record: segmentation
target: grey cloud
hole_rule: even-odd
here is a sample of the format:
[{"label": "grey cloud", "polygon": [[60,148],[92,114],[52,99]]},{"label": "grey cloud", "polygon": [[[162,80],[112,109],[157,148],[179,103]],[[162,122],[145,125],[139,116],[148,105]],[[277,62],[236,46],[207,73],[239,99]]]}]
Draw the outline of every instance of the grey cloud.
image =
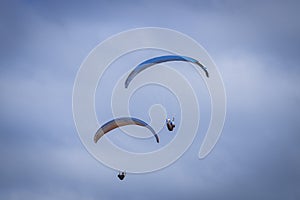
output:
[{"label": "grey cloud", "polygon": [[[0,169],[1,199],[117,199],[168,199],[172,198],[199,199],[298,199],[300,195],[298,189],[300,184],[299,137],[299,79],[298,57],[299,27],[297,9],[300,3],[292,1],[273,1],[253,2],[246,4],[235,1],[213,1],[204,4],[198,1],[173,1],[159,2],[139,1],[135,3],[108,2],[104,1],[88,3],[76,2],[63,2],[9,1],[1,3],[1,61],[0,88],[1,92],[0,135],[1,164]],[[176,29],[193,37],[207,48],[220,69],[226,87],[228,100],[227,119],[222,137],[211,154],[205,160],[198,160],[197,152],[203,136],[198,136],[193,144],[183,157],[169,167],[158,172],[140,175],[128,175],[123,183],[116,178],[116,172],[100,164],[88,154],[79,140],[73,123],[71,101],[73,82],[80,64],[90,50],[101,41],[120,31],[139,26],[161,26]]]}]

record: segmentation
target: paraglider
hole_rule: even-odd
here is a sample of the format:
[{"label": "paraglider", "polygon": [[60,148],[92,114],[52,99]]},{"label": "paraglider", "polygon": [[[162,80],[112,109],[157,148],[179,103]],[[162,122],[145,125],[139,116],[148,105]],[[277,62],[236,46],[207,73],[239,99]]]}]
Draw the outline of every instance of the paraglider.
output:
[{"label": "paraglider", "polygon": [[141,63],[133,69],[127,78],[125,82],[125,88],[127,88],[130,83],[134,78],[137,74],[151,66],[161,63],[165,62],[174,61],[181,61],[190,62],[196,64],[201,67],[204,71],[207,77],[209,77],[209,74],[206,67],[204,66],[198,61],[193,58],[185,56],[173,55],[164,55],[166,56],[161,56],[152,58],[145,61]]},{"label": "paraglider", "polygon": [[[207,68],[200,63],[200,62],[193,58],[185,56],[175,55],[164,55],[166,56],[161,56],[152,58],[145,61],[136,66],[131,72],[128,76],[125,82],[125,88],[129,88],[128,87],[130,83],[135,77],[137,75],[142,71],[154,65],[161,63],[173,61],[180,61],[189,62],[198,65],[205,73],[206,77],[209,77],[209,74]],[[145,122],[139,119],[130,117],[120,117],[122,118],[117,118],[109,121],[100,127],[97,131],[94,136],[94,142],[97,143],[100,138],[105,134],[114,129],[122,126],[133,125],[137,125],[145,127],[149,129],[155,137],[156,138],[156,142],[159,143],[159,139],[153,128]],[[166,119],[166,124],[169,131],[173,131],[174,127],[175,129],[174,116],[173,119]],[[117,176],[120,180],[124,179],[126,175],[126,172],[119,172]]]},{"label": "paraglider", "polygon": [[173,131],[173,130],[175,126],[174,121],[174,116],[172,120],[172,122],[170,119],[166,119],[166,121],[167,127],[169,131]]},{"label": "paraglider", "polygon": [[116,176],[121,180],[123,180],[125,178],[126,174],[126,172],[118,172],[120,173]]},{"label": "paraglider", "polygon": [[159,139],[153,128],[145,122],[139,119],[130,117],[120,117],[122,118],[117,118],[110,121],[106,123],[99,128],[94,136],[94,141],[96,144],[98,140],[105,134],[114,129],[122,126],[133,125],[137,125],[145,127],[149,129],[155,137],[156,138],[156,142],[159,143]]}]

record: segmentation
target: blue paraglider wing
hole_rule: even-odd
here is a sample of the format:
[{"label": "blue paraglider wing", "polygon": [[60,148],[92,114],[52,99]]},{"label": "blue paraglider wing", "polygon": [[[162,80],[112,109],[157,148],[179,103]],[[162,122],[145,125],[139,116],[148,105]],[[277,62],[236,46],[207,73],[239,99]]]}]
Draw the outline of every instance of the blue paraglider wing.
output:
[{"label": "blue paraglider wing", "polygon": [[134,78],[137,74],[151,66],[153,66],[153,65],[165,62],[174,61],[181,61],[190,62],[196,64],[201,67],[204,71],[207,77],[209,77],[209,74],[206,67],[205,67],[198,61],[190,57],[185,56],[173,55],[164,55],[166,56],[161,56],[149,59],[141,63],[136,67],[131,72],[127,78],[125,82],[125,88],[127,88],[130,83]]}]

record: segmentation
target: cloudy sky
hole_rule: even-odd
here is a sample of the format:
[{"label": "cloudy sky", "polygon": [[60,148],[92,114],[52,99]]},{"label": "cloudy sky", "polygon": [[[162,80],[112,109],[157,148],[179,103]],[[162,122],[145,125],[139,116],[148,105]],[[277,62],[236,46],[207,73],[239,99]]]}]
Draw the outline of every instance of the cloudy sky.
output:
[{"label": "cloudy sky", "polygon": [[[300,113],[299,104],[300,100],[299,79],[300,48],[299,1],[252,1],[247,3],[240,1],[137,1],[133,2],[107,1],[15,1],[3,0],[0,5],[0,67],[0,89],[1,93],[0,118],[0,199],[173,199],[300,199],[300,173]],[[116,172],[98,162],[86,151],[79,138],[73,121],[72,110],[72,91],[77,71],[84,59],[95,46],[112,35],[129,29],[149,26],[170,28],[191,36],[207,50],[220,70],[227,92],[227,116],[222,136],[214,149],[208,157],[202,160],[197,159],[199,147],[203,137],[199,136],[185,154],[171,166],[157,172],[139,175],[131,174],[122,182],[116,178]]]}]

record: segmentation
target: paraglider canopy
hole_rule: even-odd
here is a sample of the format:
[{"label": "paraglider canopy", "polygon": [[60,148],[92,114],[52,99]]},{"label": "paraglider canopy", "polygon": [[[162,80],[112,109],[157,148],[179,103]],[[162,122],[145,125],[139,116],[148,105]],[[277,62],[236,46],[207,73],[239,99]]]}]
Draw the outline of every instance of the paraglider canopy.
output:
[{"label": "paraglider canopy", "polygon": [[157,143],[159,143],[159,139],[153,128],[145,122],[139,119],[130,117],[120,117],[122,118],[117,118],[109,121],[103,125],[99,128],[94,136],[94,142],[97,143],[100,138],[105,134],[114,129],[123,126],[132,125],[136,125],[145,127],[149,129],[152,132],[156,139]]},{"label": "paraglider canopy", "polygon": [[195,64],[201,67],[201,69],[203,69],[207,77],[209,77],[209,74],[206,67],[201,64],[200,62],[193,58],[185,56],[175,55],[164,55],[166,56],[161,56],[152,58],[145,61],[141,63],[133,69],[129,75],[128,76],[125,82],[125,87],[126,89],[137,74],[151,66],[161,63],[165,62],[176,61],[181,61],[190,62]]}]

